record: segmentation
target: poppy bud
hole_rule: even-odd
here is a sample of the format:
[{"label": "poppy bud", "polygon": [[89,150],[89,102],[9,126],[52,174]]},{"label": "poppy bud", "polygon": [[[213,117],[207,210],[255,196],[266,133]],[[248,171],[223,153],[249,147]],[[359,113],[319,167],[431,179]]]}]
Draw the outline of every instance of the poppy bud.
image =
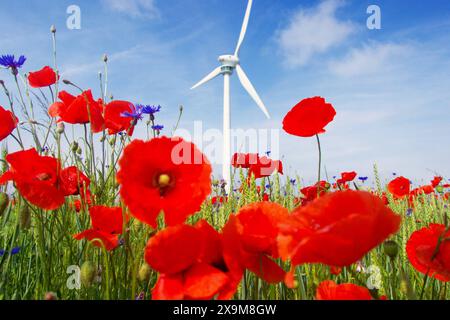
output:
[{"label": "poppy bud", "polygon": [[29,210],[28,205],[25,204],[20,208],[19,213],[19,221],[21,229],[25,230],[30,228],[31,222],[31,215]]},{"label": "poppy bud", "polygon": [[74,152],[76,152],[79,146],[77,142],[74,141],[71,146],[71,150]]},{"label": "poppy bud", "polygon": [[64,79],[62,80],[64,84],[68,85],[72,85],[72,82],[70,80]]},{"label": "poppy bud", "polygon": [[108,60],[108,56],[105,54],[104,54],[102,59],[104,59],[102,60],[106,63]]},{"label": "poppy bud", "polygon": [[113,136],[109,139],[109,143],[112,147],[114,145],[116,141],[116,137],[114,136]]},{"label": "poppy bud", "polygon": [[391,240],[389,240],[384,243],[384,253],[392,259],[393,259],[397,256],[398,252],[398,245],[395,241]]},{"label": "poppy bud", "polygon": [[0,195],[0,217],[2,216],[8,206],[9,202],[9,198],[7,194],[3,192],[1,192]]},{"label": "poppy bud", "polygon": [[56,27],[53,25],[51,25],[50,30],[51,33],[56,33]]},{"label": "poppy bud", "polygon": [[44,300],[57,300],[57,296],[56,293],[52,292],[47,292],[45,295]]},{"label": "poppy bud", "polygon": [[96,269],[94,265],[91,261],[87,261],[82,264],[80,274],[80,278],[82,283],[85,287],[89,287],[93,282],[97,274]]},{"label": "poppy bud", "polygon": [[106,139],[104,135],[102,137],[101,135],[100,142],[104,142],[105,140]]},{"label": "poppy bud", "polygon": [[58,134],[60,134],[64,133],[65,129],[65,126],[63,122],[59,122],[57,125],[56,132]]},{"label": "poppy bud", "polygon": [[77,150],[78,151],[76,151],[78,155],[81,155],[82,154],[82,150],[79,146]]},{"label": "poppy bud", "polygon": [[142,282],[148,282],[150,278],[151,274],[152,271],[150,267],[147,263],[143,263],[140,268],[138,274],[138,279]]}]

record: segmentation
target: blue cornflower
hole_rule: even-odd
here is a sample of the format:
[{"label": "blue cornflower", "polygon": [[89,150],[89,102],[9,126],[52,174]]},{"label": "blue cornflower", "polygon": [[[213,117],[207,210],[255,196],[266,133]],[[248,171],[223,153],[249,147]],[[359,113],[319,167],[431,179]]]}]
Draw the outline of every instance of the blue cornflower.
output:
[{"label": "blue cornflower", "polygon": [[140,120],[142,119],[144,114],[153,115],[155,114],[153,113],[159,112],[161,108],[161,106],[144,105],[140,104],[136,104],[134,107],[134,112],[125,112],[120,115],[123,117],[128,117],[133,118],[136,120]]},{"label": "blue cornflower", "polygon": [[409,217],[411,217],[413,213],[413,209],[412,208],[408,208],[407,213],[406,211],[406,216]]},{"label": "blue cornflower", "polygon": [[268,183],[265,187],[265,188],[270,189],[271,187],[270,183],[269,185]]},{"label": "blue cornflower", "polygon": [[398,174],[394,172],[393,171],[392,175],[395,176]]},{"label": "blue cornflower", "polygon": [[14,74],[17,74],[17,69],[22,67],[26,60],[26,57],[22,54],[16,62],[14,55],[12,55],[6,54],[8,55],[4,55],[0,56],[0,65],[6,68],[10,68]]},{"label": "blue cornflower", "polygon": [[153,130],[160,131],[165,127],[162,125],[154,125],[151,127]]},{"label": "blue cornflower", "polygon": [[19,253],[21,248],[19,247],[14,247],[11,251],[11,255],[14,255]]},{"label": "blue cornflower", "polygon": [[269,157],[271,153],[271,151],[266,151],[265,154]]},{"label": "blue cornflower", "polygon": [[140,106],[143,114],[153,115],[161,110],[161,106],[160,105],[156,106],[148,105],[142,106],[144,105],[137,105]]},{"label": "blue cornflower", "polygon": [[293,185],[297,184],[296,183],[296,179],[290,179],[290,183]]},{"label": "blue cornflower", "polygon": [[4,255],[5,254],[5,250],[1,249],[0,250],[0,257]]},{"label": "blue cornflower", "polygon": [[368,177],[359,177],[358,179],[363,182],[367,181],[368,179]]},{"label": "blue cornflower", "polygon": [[137,295],[135,296],[135,300],[144,300],[145,296],[144,292],[140,292],[139,295]]}]

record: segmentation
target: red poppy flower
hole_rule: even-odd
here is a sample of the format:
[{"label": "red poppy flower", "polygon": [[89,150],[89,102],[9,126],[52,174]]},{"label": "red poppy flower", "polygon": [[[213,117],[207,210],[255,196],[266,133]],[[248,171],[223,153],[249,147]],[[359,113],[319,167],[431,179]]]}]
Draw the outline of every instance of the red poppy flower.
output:
[{"label": "red poppy flower", "polygon": [[46,87],[51,85],[55,83],[57,81],[57,77],[56,74],[52,68],[48,66],[44,66],[41,70],[33,72],[30,72],[28,76],[28,81],[31,87],[36,88]]},{"label": "red poppy flower", "polygon": [[248,169],[251,165],[256,164],[257,164],[259,159],[259,155],[258,154],[254,154],[246,153],[248,154],[240,153],[235,153],[232,158],[232,166],[238,168],[244,168]]},{"label": "red poppy flower", "polygon": [[79,170],[75,165],[70,167],[66,168],[60,172],[61,185],[61,189],[63,190],[65,196],[76,195],[80,194],[85,194],[88,187],[90,183],[90,179],[84,175],[84,173]]},{"label": "red poppy flower", "polygon": [[148,241],[145,251],[145,259],[150,266],[160,273],[156,284],[152,292],[153,299],[161,300],[186,299],[210,299],[216,296],[220,299],[229,299],[233,296],[242,277],[242,273],[231,271],[225,262],[222,251],[221,235],[202,219],[195,226],[181,225],[169,227],[159,232]]},{"label": "red poppy flower", "polygon": [[432,184],[433,188],[436,188],[438,185],[439,187],[439,185],[443,179],[444,178],[436,176],[431,182],[431,186]]},{"label": "red poppy flower", "polygon": [[72,124],[82,124],[91,123],[91,129],[94,133],[102,131],[104,126],[103,109],[103,103],[100,99],[96,101],[93,98],[91,90],[87,90],[80,94],[79,96],[75,97],[64,91],[60,92],[58,96],[62,102],[57,102],[51,105],[48,111],[50,116],[55,117],[60,117],[59,121],[61,121]]},{"label": "red poppy flower", "polygon": [[211,201],[212,205],[219,205],[225,203],[223,202],[227,202],[228,198],[227,197],[219,196],[214,196],[216,197],[212,197]]},{"label": "red poppy flower", "polygon": [[426,185],[413,189],[410,193],[410,197],[416,197],[419,195],[428,195],[434,193],[434,187],[431,185]]},{"label": "red poppy flower", "polygon": [[224,251],[225,261],[235,269],[241,271],[248,269],[264,280],[269,283],[276,283],[284,280],[285,272],[269,257],[278,258],[277,241],[280,223],[286,219],[289,215],[287,209],[275,203],[267,202],[259,202],[241,208],[237,215],[231,215],[228,222],[223,230]]},{"label": "red poppy flower", "polygon": [[372,300],[372,296],[367,288],[348,283],[337,285],[334,281],[329,280],[321,282],[316,291],[316,299],[319,300]]},{"label": "red poppy flower", "polygon": [[450,230],[447,229],[445,225],[439,224],[432,224],[428,227],[426,227],[414,232],[411,236],[406,245],[406,249],[409,261],[417,271],[435,278],[441,281],[450,281]]},{"label": "red poppy flower", "polygon": [[325,131],[325,126],[333,120],[336,114],[336,112],[332,105],[326,102],[324,98],[320,97],[315,97],[311,98],[308,98],[301,101],[288,112],[283,121],[283,129],[290,134],[302,137],[311,137],[317,134],[324,133]]},{"label": "red poppy flower", "polygon": [[410,192],[410,188],[411,184],[410,180],[405,178],[401,176],[391,181],[388,185],[388,189],[391,194],[396,198],[402,198],[409,194]]},{"label": "red poppy flower", "polygon": [[14,181],[17,188],[23,197],[32,204],[46,210],[54,210],[60,207],[65,202],[63,190],[59,188],[59,178],[58,174],[61,170],[59,162],[56,158],[45,156],[40,156],[34,148],[28,150],[15,152],[6,156],[6,161],[10,164],[10,169],[0,177],[0,184],[3,184],[10,180]]},{"label": "red poppy flower", "polygon": [[255,177],[255,179],[261,178],[263,177],[267,177],[271,175],[276,171],[281,174],[283,174],[283,169],[282,162],[279,160],[272,160],[267,157],[263,156],[265,157],[258,158],[257,163],[255,164],[250,165],[249,170],[249,177],[253,174]]},{"label": "red poppy flower", "polygon": [[293,265],[308,263],[322,263],[330,266],[341,267],[348,266],[359,260],[371,250],[380,244],[388,237],[399,229],[401,218],[386,207],[380,198],[367,192],[348,190],[350,191],[339,191],[325,194],[307,205],[296,209],[282,227],[278,241],[280,255],[285,260],[290,258]]},{"label": "red poppy flower", "polygon": [[61,101],[56,102],[51,105],[50,106],[48,110],[49,115],[52,117],[61,117],[61,116],[66,110],[68,105],[69,106],[76,98],[76,97],[65,91],[60,91],[58,95],[58,97]]},{"label": "red poppy flower", "polygon": [[12,132],[17,126],[18,122],[18,119],[14,116],[12,112],[8,110],[5,110],[1,105],[0,107],[0,141],[4,140],[7,136],[9,136]]},{"label": "red poppy flower", "polygon": [[135,140],[126,147],[119,162],[120,168],[117,175],[117,179],[121,187],[120,193],[123,200],[130,210],[131,214],[141,221],[156,228],[156,219],[160,212],[164,212],[165,221],[167,225],[175,225],[184,222],[186,218],[199,210],[201,205],[211,191],[211,166],[205,156],[191,143],[179,138],[160,137],[146,142],[139,140]]},{"label": "red poppy flower", "polygon": [[300,190],[304,198],[302,198],[302,204],[306,204],[314,200],[328,191],[330,187],[329,183],[325,181],[321,181],[314,184],[316,185],[305,187]]},{"label": "red poppy flower", "polygon": [[354,180],[356,178],[357,174],[357,173],[353,171],[354,172],[345,172],[341,173],[341,181],[344,182],[350,182]]},{"label": "red poppy flower", "polygon": [[126,112],[131,113],[135,112],[135,108],[133,104],[129,102],[125,101],[121,101],[117,100],[109,103],[105,106],[105,111],[104,115],[105,119],[105,125],[108,130],[108,134],[112,135],[121,132],[126,132],[130,136],[132,136],[134,130],[135,122],[133,118],[122,115]]},{"label": "red poppy flower", "polygon": [[92,244],[98,247],[105,246],[106,250],[111,251],[119,245],[119,240],[118,236],[122,233],[123,223],[123,217],[122,208],[116,207],[94,206],[89,209],[89,212],[91,219],[92,228],[84,231],[74,236],[74,238],[78,240],[85,239],[92,241]]}]

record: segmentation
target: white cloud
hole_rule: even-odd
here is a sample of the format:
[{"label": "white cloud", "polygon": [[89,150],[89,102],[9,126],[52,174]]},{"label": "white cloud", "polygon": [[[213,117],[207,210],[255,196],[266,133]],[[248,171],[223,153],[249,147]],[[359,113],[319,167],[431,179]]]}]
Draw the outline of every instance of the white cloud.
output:
[{"label": "white cloud", "polygon": [[335,15],[337,9],[342,5],[341,1],[335,0],[328,0],[321,3],[316,7],[312,9],[301,9],[293,15],[288,26],[278,32],[277,39],[278,44],[288,65],[293,67],[305,65],[316,53],[323,53],[341,43],[354,31],[354,27],[351,22],[338,20]]},{"label": "white cloud", "polygon": [[384,71],[388,68],[393,65],[394,59],[401,58],[409,51],[407,46],[403,45],[388,43],[371,43],[363,45],[361,48],[355,48],[349,51],[349,53],[341,60],[336,60],[330,63],[329,66],[330,70],[337,75],[347,77],[373,74],[375,73]]},{"label": "white cloud", "polygon": [[133,17],[146,18],[150,19],[155,18],[159,16],[159,12],[155,4],[155,0],[102,0],[103,4],[108,8],[114,11],[124,13]]}]

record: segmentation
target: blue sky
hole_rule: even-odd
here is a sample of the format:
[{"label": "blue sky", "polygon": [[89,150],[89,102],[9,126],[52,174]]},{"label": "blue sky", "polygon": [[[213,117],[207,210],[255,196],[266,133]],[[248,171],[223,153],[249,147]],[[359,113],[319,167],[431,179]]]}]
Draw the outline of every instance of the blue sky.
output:
[{"label": "blue sky", "polygon": [[[236,77],[232,76],[232,127],[237,128],[268,128],[281,129],[281,121],[288,110],[303,98],[319,95],[332,102],[338,115],[322,137],[324,162],[330,177],[341,171],[355,170],[362,175],[372,175],[372,167],[375,162],[385,178],[395,171],[416,181],[427,180],[436,173],[450,177],[450,137],[450,2],[446,0],[417,1],[397,0],[372,1],[356,0],[335,1],[271,0],[255,0],[248,31],[241,53],[241,64],[271,113],[272,119],[268,121],[240,86]],[[3,9],[0,13],[0,27],[3,32],[0,48],[1,53],[25,54],[28,59],[23,71],[30,71],[52,64],[50,25],[57,26],[58,63],[62,76],[86,88],[90,87],[99,96],[98,72],[102,70],[101,56],[106,52],[109,57],[109,88],[115,98],[149,104],[161,104],[164,109],[157,120],[169,129],[176,123],[179,104],[184,104],[185,110],[180,127],[192,130],[192,121],[201,120],[204,128],[222,128],[222,81],[217,79],[194,91],[188,89],[218,65],[217,56],[234,52],[247,0],[181,0],[17,1],[0,1]],[[280,154],[289,175],[298,174],[308,181],[313,180],[316,174],[317,150],[315,140],[289,136],[280,130]],[[382,16],[382,30],[370,30],[366,28],[367,7],[372,4],[380,5]],[[81,8],[81,30],[66,29],[67,7],[73,3]],[[2,73],[1,78],[8,81],[8,73]],[[2,94],[0,104],[8,105]]]}]

